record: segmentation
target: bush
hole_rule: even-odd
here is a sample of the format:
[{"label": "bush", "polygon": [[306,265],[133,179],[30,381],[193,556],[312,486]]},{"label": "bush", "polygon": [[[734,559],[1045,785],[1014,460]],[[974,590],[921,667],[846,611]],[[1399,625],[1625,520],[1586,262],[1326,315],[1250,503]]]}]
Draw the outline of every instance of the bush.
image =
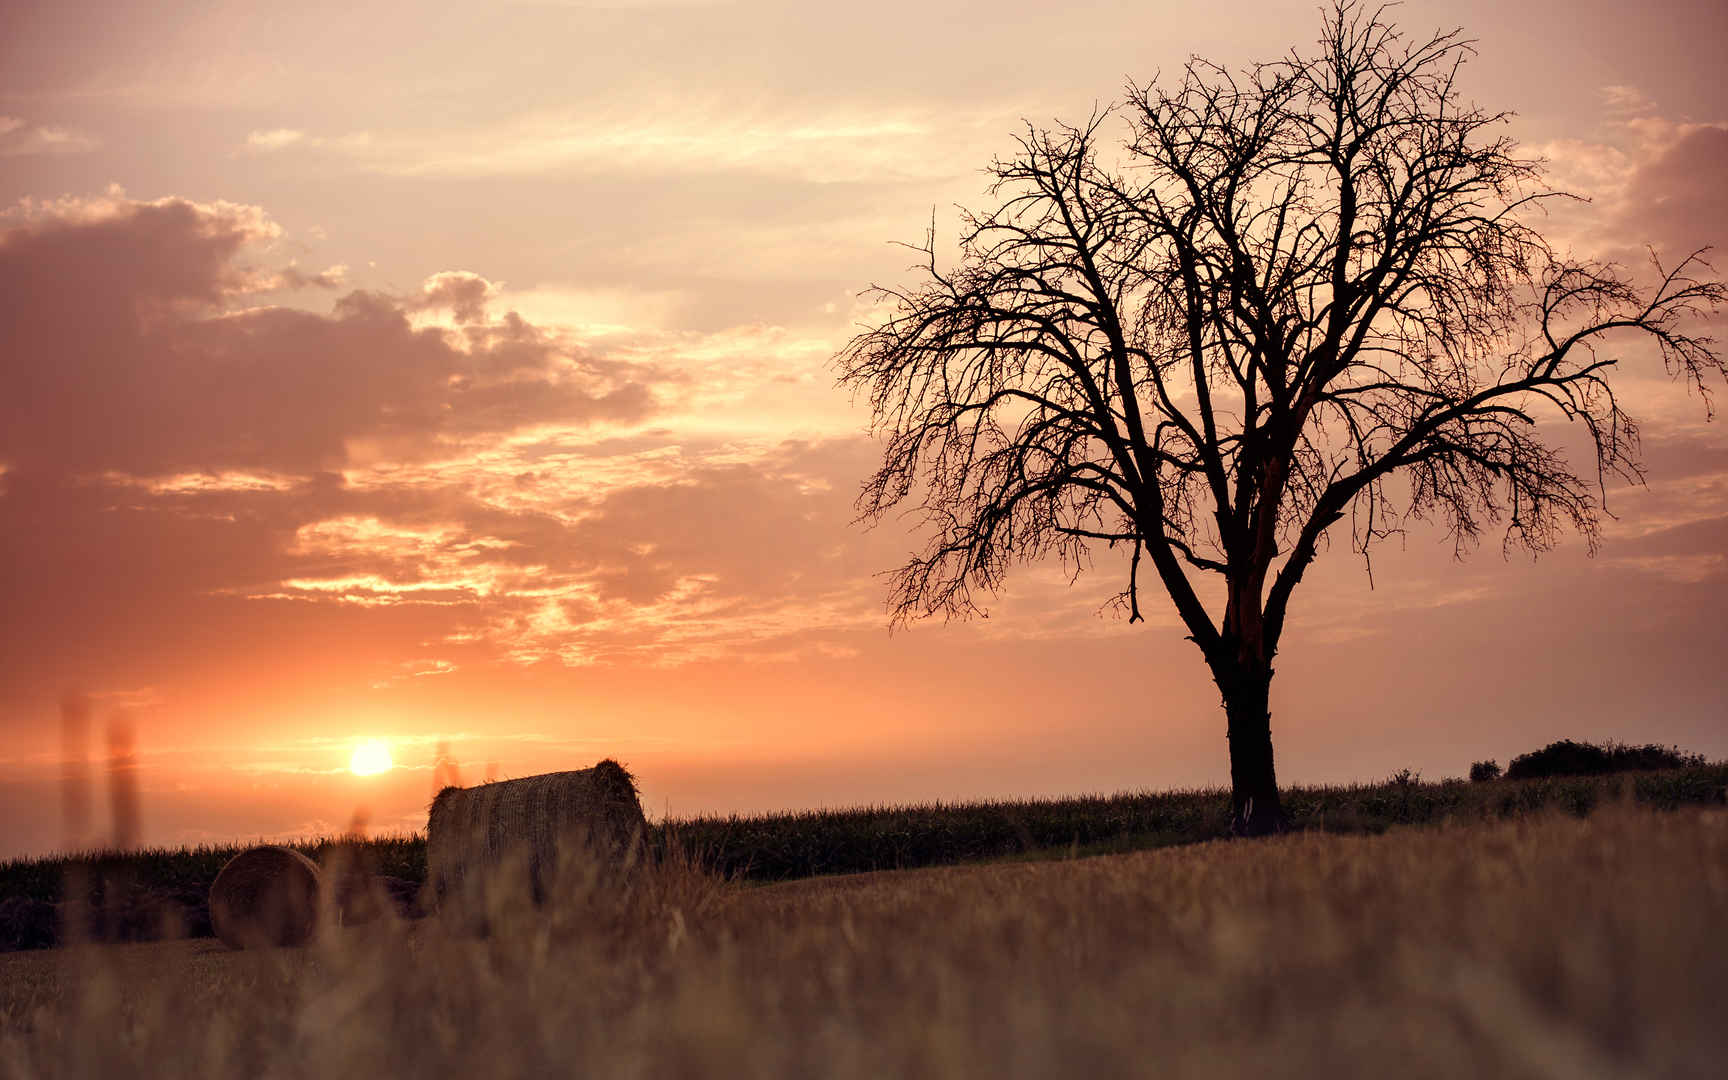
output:
[{"label": "bush", "polygon": [[1473,782],[1484,782],[1496,780],[1501,776],[1502,770],[1496,760],[1491,759],[1473,763],[1470,768],[1469,779]]},{"label": "bush", "polygon": [[1556,776],[1596,775],[1621,772],[1672,769],[1702,765],[1706,762],[1701,754],[1687,754],[1676,747],[1664,747],[1654,744],[1631,746],[1612,742],[1601,745],[1562,740],[1543,748],[1511,759],[1505,774],[1508,779],[1527,779]]}]

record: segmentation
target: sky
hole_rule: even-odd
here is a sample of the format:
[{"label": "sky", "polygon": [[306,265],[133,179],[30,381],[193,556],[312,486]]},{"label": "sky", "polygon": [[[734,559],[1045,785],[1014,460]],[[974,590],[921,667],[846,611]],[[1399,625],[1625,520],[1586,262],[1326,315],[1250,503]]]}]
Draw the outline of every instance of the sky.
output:
[{"label": "sky", "polygon": [[[1022,567],[982,620],[888,631],[884,572],[918,544],[905,522],[859,527],[852,500],[879,458],[866,407],[836,385],[832,356],[870,316],[863,288],[911,281],[902,241],[953,238],[956,205],[986,206],[984,168],[1026,124],[1076,119],[1199,54],[1235,67],[1313,44],[1320,12],[1307,3],[709,3],[687,0],[296,4],[67,2],[0,9],[0,859],[115,838],[109,804],[135,790],[139,817],[123,834],[154,845],[422,827],[440,747],[468,782],[625,761],[652,816],[1214,786],[1228,781],[1223,711],[1200,657],[1160,598],[1136,626],[1101,609],[1121,585],[1106,563],[1071,585],[1059,566]],[[1407,767],[1436,780],[1564,738],[1656,742],[1728,758],[1728,425],[1629,347],[1622,386],[1644,428],[1648,486],[1611,485],[1600,551],[1574,536],[1538,560],[1487,545],[1460,561],[1442,535],[1418,528],[1376,553],[1372,581],[1343,542],[1322,556],[1297,595],[1273,683],[1273,731],[1282,783],[1372,782]],[[1392,15],[1411,34],[1462,25],[1479,43],[1462,83],[1566,189],[1590,197],[1546,226],[1558,246],[1623,260],[1728,244],[1728,98],[1720,78],[1728,11],[1713,0],[1650,5],[1411,1]],[[68,828],[62,779],[87,754],[96,790],[90,825]],[[347,764],[361,739],[384,741],[397,767],[360,777]],[[90,730],[68,736],[60,711],[68,692],[89,696]],[[110,753],[125,759],[120,795],[103,786]]]}]

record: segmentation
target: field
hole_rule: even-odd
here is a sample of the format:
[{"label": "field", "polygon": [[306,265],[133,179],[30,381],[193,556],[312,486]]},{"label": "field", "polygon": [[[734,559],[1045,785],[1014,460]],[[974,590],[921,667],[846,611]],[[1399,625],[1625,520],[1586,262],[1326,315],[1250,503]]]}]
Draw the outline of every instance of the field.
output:
[{"label": "field", "polygon": [[[1223,838],[1229,817],[1227,792],[1216,790],[840,810],[676,820],[655,824],[647,841],[653,852],[696,860],[728,880],[765,883],[817,876],[1007,860],[1032,860],[1135,851]],[[1604,802],[1626,799],[1658,809],[1723,804],[1728,787],[1728,762],[1633,774],[1557,777],[1517,781],[1425,783],[1406,773],[1379,784],[1289,789],[1284,796],[1295,829],[1347,834],[1377,833],[1396,826],[1500,820],[1552,809],[1579,815]],[[170,933],[203,936],[211,932],[204,898],[217,871],[239,848],[228,846],[0,862],[0,950],[51,946],[67,914],[67,882],[80,882],[81,906],[91,921],[86,935],[112,941],[145,941],[161,935],[165,912]],[[365,861],[408,893],[426,876],[424,836],[374,838],[365,845]],[[336,842],[325,837],[295,845],[320,862]]]},{"label": "field", "polygon": [[1220,841],[1125,854],[840,876],[749,888],[669,861],[620,891],[577,873],[561,906],[535,913],[516,895],[493,896],[496,932],[485,940],[453,935],[435,919],[331,930],[312,948],[229,953],[208,939],[0,954],[0,1076],[376,1077],[381,1076],[835,1077],[1276,1076],[1716,1077],[1728,1048],[1719,992],[1728,982],[1728,811],[1693,807],[1663,813],[1618,800],[1583,818],[1563,812],[1345,836],[1306,833],[1259,841]]}]

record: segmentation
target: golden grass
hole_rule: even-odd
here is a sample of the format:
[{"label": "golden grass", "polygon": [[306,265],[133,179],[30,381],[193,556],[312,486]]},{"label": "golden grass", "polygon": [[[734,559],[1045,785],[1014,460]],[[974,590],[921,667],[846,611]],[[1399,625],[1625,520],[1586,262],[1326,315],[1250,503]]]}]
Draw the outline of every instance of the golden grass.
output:
[{"label": "golden grass", "polygon": [[1662,814],[1615,805],[1593,815],[1403,830],[1376,837],[1297,835],[1077,860],[896,872],[747,888],[720,885],[682,866],[637,875],[627,896],[596,886],[584,901],[537,911],[521,897],[493,896],[495,934],[485,939],[450,935],[435,921],[328,930],[312,949],[223,953],[210,941],[0,955],[0,1076],[177,1076],[1034,1077],[1073,1076],[1716,1077],[1728,1052],[1721,997],[1728,984],[1728,812],[1693,810]]}]

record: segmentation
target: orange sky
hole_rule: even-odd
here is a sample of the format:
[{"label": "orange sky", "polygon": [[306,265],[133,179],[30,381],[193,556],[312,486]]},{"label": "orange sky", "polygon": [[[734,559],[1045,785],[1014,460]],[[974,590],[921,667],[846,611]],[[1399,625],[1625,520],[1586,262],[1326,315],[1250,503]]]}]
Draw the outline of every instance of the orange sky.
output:
[{"label": "orange sky", "polygon": [[[94,756],[111,716],[134,726],[145,841],[162,843],[343,829],[360,809],[378,829],[422,825],[436,745],[446,742],[468,777],[525,775],[617,756],[638,771],[651,814],[1223,784],[1223,717],[1198,653],[1161,608],[1133,628],[1098,609],[1121,584],[1106,564],[1071,588],[1056,567],[1022,570],[987,621],[887,634],[880,572],[913,544],[893,526],[861,533],[850,500],[875,461],[864,409],[835,387],[828,359],[865,314],[855,296],[867,282],[901,280],[908,253],[889,246],[984,200],[981,170],[1022,119],[1074,118],[1195,52],[1235,65],[1312,42],[1320,25],[1314,4],[748,3],[547,0],[521,3],[89,4],[75,1],[0,12],[0,858],[61,844],[59,698],[70,687],[95,697]],[[1435,779],[1563,737],[1663,742],[1728,757],[1728,429],[1631,352],[1624,385],[1646,433],[1647,489],[1611,490],[1603,551],[1590,560],[1576,538],[1540,561],[1502,559],[1495,544],[1458,563],[1441,537],[1418,530],[1376,555],[1374,589],[1342,544],[1322,557],[1298,596],[1274,685],[1274,736],[1285,783],[1377,779],[1406,766]],[[1611,257],[1728,243],[1728,106],[1720,79],[1728,16],[1714,0],[1626,12],[1621,4],[1406,3],[1395,18],[1412,32],[1462,24],[1481,41],[1465,84],[1485,106],[1517,110],[1512,132],[1592,204],[1555,215],[1549,235],[1572,249]],[[389,741],[399,768],[362,779],[344,768],[359,736]]]}]

